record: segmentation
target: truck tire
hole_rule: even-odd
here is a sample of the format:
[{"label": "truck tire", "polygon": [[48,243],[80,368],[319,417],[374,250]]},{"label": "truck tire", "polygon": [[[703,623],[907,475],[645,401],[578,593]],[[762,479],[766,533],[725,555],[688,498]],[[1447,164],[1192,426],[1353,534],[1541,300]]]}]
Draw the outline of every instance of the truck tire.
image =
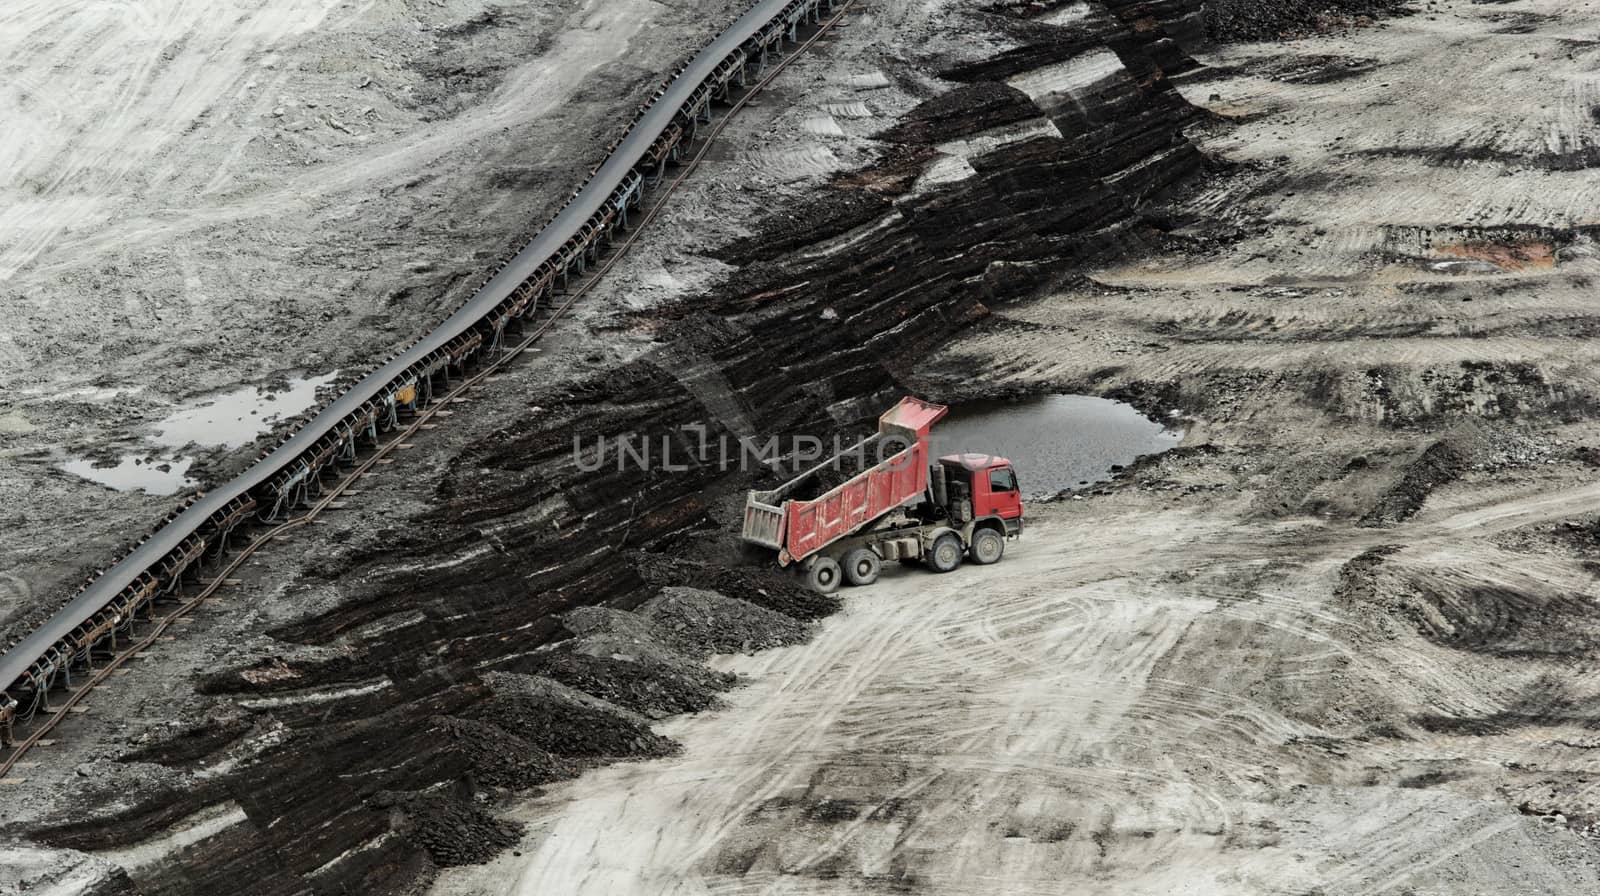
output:
[{"label": "truck tire", "polygon": [[841,569],[837,561],[829,557],[819,555],[808,567],[805,574],[806,584],[815,591],[822,594],[832,594],[839,589],[841,582]]},{"label": "truck tire", "polygon": [[881,559],[873,550],[866,548],[857,548],[847,553],[842,564],[845,580],[850,584],[856,586],[865,586],[873,584],[878,578],[881,570]]},{"label": "truck tire", "polygon": [[980,565],[987,565],[997,563],[1003,556],[1005,548],[1005,539],[1001,534],[992,529],[980,529],[974,533],[969,552],[973,562]]},{"label": "truck tire", "polygon": [[951,572],[960,566],[963,558],[964,550],[959,536],[952,532],[947,532],[935,539],[924,559],[929,568],[938,573]]}]

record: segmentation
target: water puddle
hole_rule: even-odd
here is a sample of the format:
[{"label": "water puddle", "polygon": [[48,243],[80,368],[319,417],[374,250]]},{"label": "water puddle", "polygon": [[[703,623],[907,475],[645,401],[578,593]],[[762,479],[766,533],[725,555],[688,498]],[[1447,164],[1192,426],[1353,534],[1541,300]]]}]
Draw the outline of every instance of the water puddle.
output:
[{"label": "water puddle", "polygon": [[332,383],[338,372],[322,376],[291,378],[287,389],[272,391],[250,386],[200,399],[173,413],[155,425],[154,443],[167,447],[182,448],[192,444],[233,448],[248,444],[265,432],[273,423],[306,410],[315,404],[318,389]]},{"label": "water puddle", "polygon": [[96,461],[77,459],[60,463],[60,468],[83,478],[120,491],[140,490],[153,495],[170,495],[199,484],[185,474],[194,461],[189,458],[169,459],[147,458],[130,456],[113,465],[97,465]]},{"label": "water puddle", "polygon": [[1164,452],[1179,445],[1183,431],[1147,418],[1130,404],[1084,395],[1053,395],[1014,401],[977,402],[958,406],[932,430],[932,447],[938,456],[959,453],[977,453],[1003,456],[1013,461],[1025,496],[1035,500],[1094,483],[1110,481],[1117,467],[1127,466],[1141,456]]},{"label": "water puddle", "polygon": [[316,403],[318,389],[335,381],[337,371],[317,377],[291,377],[286,388],[273,390],[253,385],[204,397],[188,403],[153,425],[149,441],[168,452],[126,454],[113,464],[78,457],[58,465],[67,472],[119,491],[140,490],[153,495],[170,495],[198,485],[187,473],[195,459],[180,451],[191,446],[233,448],[245,446],[270,429],[274,423],[307,410]]}]

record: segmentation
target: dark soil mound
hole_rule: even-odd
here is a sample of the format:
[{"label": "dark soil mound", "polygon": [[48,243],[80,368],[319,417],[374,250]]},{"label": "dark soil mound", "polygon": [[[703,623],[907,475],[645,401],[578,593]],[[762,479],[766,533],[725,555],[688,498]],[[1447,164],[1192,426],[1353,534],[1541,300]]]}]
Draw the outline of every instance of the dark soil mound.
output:
[{"label": "dark soil mound", "polygon": [[650,730],[645,720],[605,702],[574,691],[553,681],[523,676],[497,674],[492,676],[497,694],[474,710],[473,717],[511,732],[540,748],[558,756],[582,759],[597,759],[665,756],[677,751],[676,744]]},{"label": "dark soil mound", "polygon": [[843,604],[837,596],[819,594],[807,588],[796,579],[774,568],[719,566],[656,554],[640,554],[637,563],[639,574],[650,584],[661,586],[682,586],[707,589],[763,607],[802,621],[818,619],[835,613]]},{"label": "dark soil mound", "polygon": [[1285,39],[1338,28],[1364,24],[1379,18],[1401,14],[1407,10],[1407,0],[1211,0],[1205,7],[1205,25],[1208,38],[1223,42]]},{"label": "dark soil mound", "polygon": [[447,717],[438,717],[433,722],[441,736],[449,740],[450,748],[465,758],[478,783],[488,786],[523,790],[576,775],[575,764],[562,759],[495,725],[478,720]]},{"label": "dark soil mound", "polygon": [[443,867],[477,864],[488,860],[519,841],[522,832],[519,825],[492,817],[469,803],[447,795],[382,792],[373,797],[374,806],[391,808],[403,816],[402,829],[406,829],[411,839],[425,848],[436,865]]},{"label": "dark soil mound", "polygon": [[1333,596],[1339,600],[1370,603],[1378,600],[1378,573],[1386,558],[1400,550],[1398,545],[1382,545],[1363,552],[1345,563],[1341,568]]},{"label": "dark soil mound", "polygon": [[1416,602],[1407,608],[1425,638],[1448,647],[1496,656],[1517,657],[1576,657],[1592,654],[1600,642],[1600,624],[1590,599],[1581,594],[1516,590],[1494,584],[1467,584],[1453,578],[1434,575],[1417,582]]},{"label": "dark soil mound", "polygon": [[1430,445],[1407,469],[1401,480],[1383,494],[1376,505],[1361,518],[1360,524],[1369,527],[1383,526],[1403,521],[1416,514],[1433,490],[1458,478],[1468,467],[1468,459],[1460,450],[1445,440]]},{"label": "dark soil mound", "polygon": [[651,718],[661,718],[678,713],[699,711],[715,703],[718,691],[732,685],[732,679],[709,670],[696,670],[624,656],[596,656],[570,649],[558,649],[540,654],[524,665],[527,672],[548,677],[576,689]]},{"label": "dark soil mound", "polygon": [[715,653],[749,652],[803,642],[807,637],[806,627],[792,618],[766,608],[709,591],[690,588],[668,587],[638,609],[639,614],[650,620],[666,636],[672,638],[676,648],[689,655],[703,656]]}]

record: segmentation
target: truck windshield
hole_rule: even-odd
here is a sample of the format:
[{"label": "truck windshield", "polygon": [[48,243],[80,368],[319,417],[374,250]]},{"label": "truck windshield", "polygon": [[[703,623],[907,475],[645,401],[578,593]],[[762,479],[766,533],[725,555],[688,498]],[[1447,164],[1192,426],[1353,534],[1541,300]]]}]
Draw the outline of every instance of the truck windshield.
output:
[{"label": "truck windshield", "polygon": [[990,472],[990,487],[992,492],[1009,492],[1017,490],[1017,483],[1013,470],[1009,468],[1000,468]]}]

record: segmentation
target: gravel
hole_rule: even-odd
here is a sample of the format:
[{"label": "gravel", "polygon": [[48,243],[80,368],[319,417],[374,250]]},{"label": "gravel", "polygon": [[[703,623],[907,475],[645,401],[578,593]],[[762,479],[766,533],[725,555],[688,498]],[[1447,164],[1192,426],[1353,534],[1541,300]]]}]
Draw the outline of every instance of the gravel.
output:
[{"label": "gravel", "polygon": [[1407,9],[1406,0],[1211,0],[1205,6],[1205,23],[1208,36],[1217,41],[1257,41],[1298,37],[1321,31],[1368,23],[1372,20],[1401,13]]},{"label": "gravel", "polygon": [[670,638],[673,645],[688,655],[702,657],[718,653],[745,653],[803,642],[807,637],[807,628],[793,618],[751,603],[711,591],[682,587],[669,587],[640,607],[639,613],[652,622]]}]

